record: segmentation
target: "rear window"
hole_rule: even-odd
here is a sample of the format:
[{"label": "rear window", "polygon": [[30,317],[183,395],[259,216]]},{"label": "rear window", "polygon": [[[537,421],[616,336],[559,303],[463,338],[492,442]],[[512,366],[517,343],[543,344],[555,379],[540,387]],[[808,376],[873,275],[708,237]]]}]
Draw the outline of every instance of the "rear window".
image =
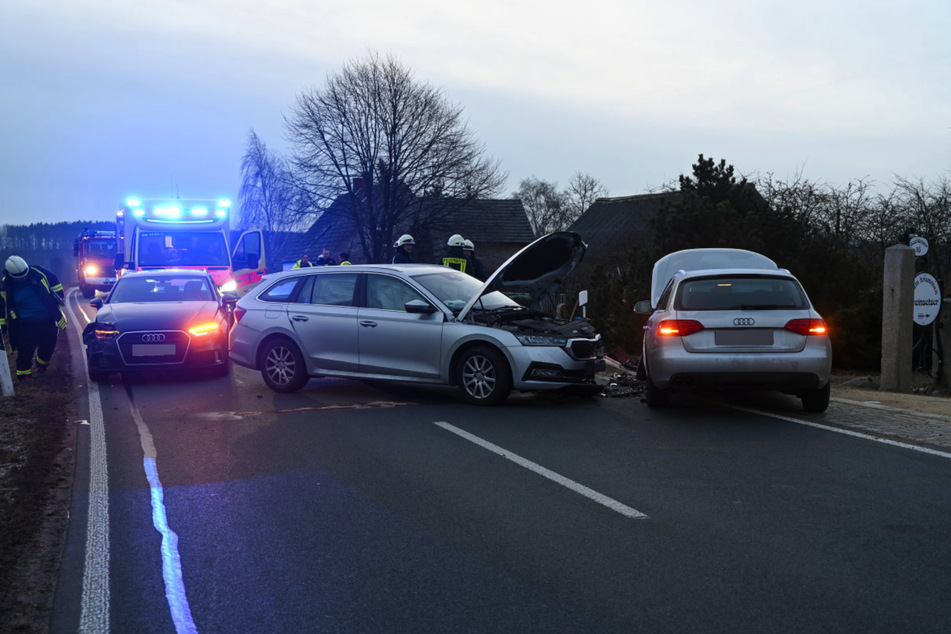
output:
[{"label": "rear window", "polygon": [[797,281],[784,277],[747,276],[693,278],[681,283],[677,290],[674,307],[678,310],[738,310],[803,309],[808,308],[808,300]]}]

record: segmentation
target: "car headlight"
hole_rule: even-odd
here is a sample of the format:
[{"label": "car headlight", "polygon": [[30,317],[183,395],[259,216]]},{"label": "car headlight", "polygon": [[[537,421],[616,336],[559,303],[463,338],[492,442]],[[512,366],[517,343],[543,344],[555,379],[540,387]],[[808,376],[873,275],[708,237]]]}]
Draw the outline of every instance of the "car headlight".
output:
[{"label": "car headlight", "polygon": [[102,328],[101,329],[97,328],[94,332],[97,340],[104,341],[110,341],[116,338],[120,331],[114,329]]},{"label": "car headlight", "polygon": [[96,276],[99,272],[99,267],[94,264],[88,264],[84,269],[84,274],[88,276]]},{"label": "car headlight", "polygon": [[516,334],[515,336],[522,345],[529,346],[549,346],[564,347],[567,342],[566,338],[559,335],[537,334]]},{"label": "car headlight", "polygon": [[204,324],[190,328],[188,332],[194,336],[199,337],[216,334],[220,332],[220,327],[218,323],[211,323],[207,324]]},{"label": "car headlight", "polygon": [[237,290],[237,286],[236,282],[232,279],[224,283],[219,289],[220,292],[233,292]]}]

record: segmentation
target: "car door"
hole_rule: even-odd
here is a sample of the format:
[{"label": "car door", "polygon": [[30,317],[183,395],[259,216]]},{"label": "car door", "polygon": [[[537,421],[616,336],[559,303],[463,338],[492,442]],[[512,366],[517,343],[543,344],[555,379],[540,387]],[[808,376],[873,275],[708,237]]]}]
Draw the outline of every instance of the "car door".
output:
[{"label": "car door", "polygon": [[418,300],[431,304],[425,297],[401,278],[381,273],[368,273],[366,277],[366,305],[359,309],[358,328],[361,373],[408,377],[439,378],[442,365],[442,340],[445,317],[443,312],[437,310],[431,313],[408,313],[404,306],[407,301]]},{"label": "car door", "polygon": [[339,273],[334,270],[323,270],[308,275],[296,301],[287,305],[288,318],[304,348],[303,352],[318,373],[322,370],[333,371],[356,372],[359,366],[357,323],[358,310],[353,301],[359,275],[355,273]]}]

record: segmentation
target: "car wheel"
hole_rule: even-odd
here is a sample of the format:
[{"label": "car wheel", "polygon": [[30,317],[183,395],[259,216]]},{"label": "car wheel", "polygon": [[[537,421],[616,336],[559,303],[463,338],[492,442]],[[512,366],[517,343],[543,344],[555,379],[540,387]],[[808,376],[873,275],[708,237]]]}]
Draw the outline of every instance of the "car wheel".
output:
[{"label": "car wheel", "polygon": [[456,381],[463,399],[469,403],[477,405],[495,405],[504,400],[511,393],[512,383],[510,370],[504,357],[498,351],[486,346],[476,346],[465,351],[459,359],[456,368]]},{"label": "car wheel", "polygon": [[100,370],[90,369],[89,370],[89,376],[92,381],[97,382],[101,382],[107,380],[110,374],[107,372]]},{"label": "car wheel", "polygon": [[831,380],[822,388],[806,390],[800,396],[804,410],[812,412],[824,412],[828,407],[830,401],[831,387]]},{"label": "car wheel", "polygon": [[663,389],[656,386],[648,375],[646,380],[645,399],[648,407],[654,408],[667,406],[669,402],[669,389]]},{"label": "car wheel", "polygon": [[299,391],[309,380],[303,355],[292,341],[282,338],[270,341],[265,345],[260,354],[260,361],[261,373],[264,381],[273,391],[287,393]]}]

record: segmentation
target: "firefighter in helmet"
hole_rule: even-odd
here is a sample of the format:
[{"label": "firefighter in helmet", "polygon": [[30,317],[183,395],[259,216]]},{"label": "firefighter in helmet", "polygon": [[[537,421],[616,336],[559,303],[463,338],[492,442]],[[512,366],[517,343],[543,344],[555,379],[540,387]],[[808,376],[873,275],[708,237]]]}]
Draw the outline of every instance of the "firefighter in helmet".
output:
[{"label": "firefighter in helmet", "polygon": [[464,243],[464,238],[459,234],[454,234],[447,240],[447,251],[441,259],[439,263],[444,266],[458,270],[466,273],[467,261],[463,251]]},{"label": "firefighter in helmet", "polygon": [[33,377],[34,360],[38,374],[45,373],[51,361],[58,337],[58,330],[65,330],[67,322],[63,307],[65,303],[63,285],[51,271],[36,265],[30,266],[22,257],[14,255],[6,260],[0,284],[0,330],[9,337],[10,347],[17,350],[16,368],[18,380],[22,381]]},{"label": "firefighter in helmet", "polygon": [[409,234],[404,234],[398,239],[394,245],[396,252],[392,260],[392,264],[401,264],[414,263],[415,261],[412,254],[415,243],[414,238]]}]

